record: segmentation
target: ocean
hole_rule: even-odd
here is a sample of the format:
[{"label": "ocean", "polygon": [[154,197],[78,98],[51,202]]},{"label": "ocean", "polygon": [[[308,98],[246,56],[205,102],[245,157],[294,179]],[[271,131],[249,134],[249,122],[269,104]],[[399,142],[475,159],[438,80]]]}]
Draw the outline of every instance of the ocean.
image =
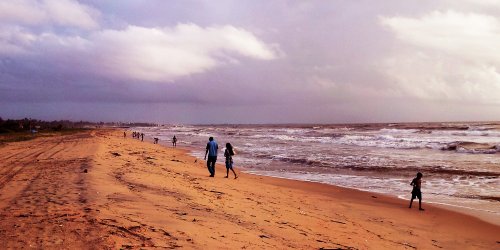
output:
[{"label": "ocean", "polygon": [[218,161],[223,164],[223,149],[228,141],[234,146],[237,154],[233,157],[236,170],[254,174],[323,183],[390,195],[409,200],[411,189],[410,183],[418,171],[424,174],[422,184],[423,202],[443,204],[479,211],[495,217],[500,215],[500,122],[481,122],[467,123],[410,123],[319,125],[166,125],[155,127],[137,127],[130,130],[143,132],[146,136],[159,138],[161,144],[170,145],[171,139],[174,135],[178,138],[177,147],[187,148],[193,156],[203,159],[209,136],[213,136],[219,145],[220,153]]}]

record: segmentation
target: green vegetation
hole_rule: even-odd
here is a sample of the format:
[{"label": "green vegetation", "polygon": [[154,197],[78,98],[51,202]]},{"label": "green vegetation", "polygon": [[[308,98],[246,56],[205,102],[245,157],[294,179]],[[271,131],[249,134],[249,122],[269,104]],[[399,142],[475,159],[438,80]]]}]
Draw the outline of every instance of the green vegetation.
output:
[{"label": "green vegetation", "polygon": [[100,122],[99,123],[82,121],[76,122],[67,120],[51,121],[46,121],[28,118],[20,119],[13,119],[3,120],[0,116],[0,145],[9,142],[14,142],[30,140],[39,137],[43,137],[76,133],[80,132],[84,130],[102,127],[114,127],[127,128],[131,126],[137,127],[156,126],[156,124],[146,123],[130,123],[112,122],[108,123]]},{"label": "green vegetation", "polygon": [[24,118],[26,119],[15,120],[9,119],[4,121],[0,116],[0,145],[9,142],[16,142],[30,140],[39,137],[56,136],[54,135],[70,134],[79,132],[83,130],[98,126],[98,124],[80,121],[81,122],[73,122],[65,120],[57,121],[46,121]]}]

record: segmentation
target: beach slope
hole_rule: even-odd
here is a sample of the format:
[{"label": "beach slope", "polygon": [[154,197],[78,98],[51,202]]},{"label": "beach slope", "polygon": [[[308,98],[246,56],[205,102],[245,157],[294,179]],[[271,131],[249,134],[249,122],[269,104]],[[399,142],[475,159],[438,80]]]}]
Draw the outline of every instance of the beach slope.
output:
[{"label": "beach slope", "polygon": [[238,248],[261,249],[277,248],[322,249],[497,249],[500,245],[500,227],[470,216],[427,205],[425,212],[407,208],[407,201],[370,193],[326,185],[251,175],[241,173],[239,179],[225,178],[225,168],[217,168],[215,178],[209,178],[205,163],[189,156],[183,151],[123,137],[123,131],[102,129],[67,135],[58,135],[0,146],[0,248],[23,248],[106,249],[152,247],[159,248],[234,249]]}]

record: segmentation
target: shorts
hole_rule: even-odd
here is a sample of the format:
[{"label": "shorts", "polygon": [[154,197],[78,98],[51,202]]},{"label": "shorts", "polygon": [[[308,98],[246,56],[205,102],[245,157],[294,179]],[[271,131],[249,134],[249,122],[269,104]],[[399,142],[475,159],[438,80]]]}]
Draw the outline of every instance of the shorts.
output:
[{"label": "shorts", "polygon": [[422,198],[422,193],[420,189],[414,188],[411,193],[412,193],[412,199],[418,198],[420,201]]},{"label": "shorts", "polygon": [[226,161],[225,164],[227,169],[232,169],[233,167],[233,162],[230,162]]},{"label": "shorts", "polygon": [[210,164],[208,165],[212,164],[214,167],[217,160],[217,156],[208,156],[207,160],[207,164]]}]

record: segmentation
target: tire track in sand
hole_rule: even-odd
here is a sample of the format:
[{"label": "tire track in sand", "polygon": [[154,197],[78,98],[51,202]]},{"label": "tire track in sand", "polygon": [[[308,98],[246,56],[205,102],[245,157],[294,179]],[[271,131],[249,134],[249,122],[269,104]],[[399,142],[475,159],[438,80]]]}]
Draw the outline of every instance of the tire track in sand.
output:
[{"label": "tire track in sand", "polygon": [[[2,158],[15,160],[14,164],[2,160],[0,182],[0,248],[51,248],[88,249],[92,248],[107,249],[114,248],[114,242],[109,240],[106,228],[95,219],[98,212],[88,201],[89,193],[86,180],[86,174],[83,169],[91,168],[89,157],[81,157],[92,153],[87,150],[91,147],[84,148],[87,152],[76,154],[79,150],[67,151],[68,147],[79,147],[77,141],[83,138],[79,136],[69,135],[56,138],[41,138],[35,147],[26,148],[20,153],[15,153]],[[47,156],[51,157],[57,154],[62,156],[57,159],[52,159],[48,161],[36,159],[41,156]],[[19,149],[19,145],[6,145],[11,149]]]}]

